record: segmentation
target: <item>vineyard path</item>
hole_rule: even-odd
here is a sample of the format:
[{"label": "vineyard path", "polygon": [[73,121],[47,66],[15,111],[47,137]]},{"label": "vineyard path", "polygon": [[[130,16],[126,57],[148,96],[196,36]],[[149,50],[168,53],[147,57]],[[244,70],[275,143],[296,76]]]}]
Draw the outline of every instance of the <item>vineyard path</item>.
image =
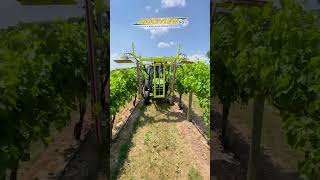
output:
[{"label": "vineyard path", "polygon": [[[111,152],[112,156],[111,161],[116,161],[112,166],[113,173],[118,169],[117,177],[120,179],[192,179],[210,179],[210,150],[206,140],[192,123],[186,120],[186,113],[180,110],[177,103],[171,106],[168,103],[154,102],[149,105],[142,107],[140,116],[136,120],[132,128],[125,128],[121,134],[117,140],[112,146]],[[132,136],[128,138],[128,134],[132,134]],[[118,154],[121,154],[119,159]]]}]

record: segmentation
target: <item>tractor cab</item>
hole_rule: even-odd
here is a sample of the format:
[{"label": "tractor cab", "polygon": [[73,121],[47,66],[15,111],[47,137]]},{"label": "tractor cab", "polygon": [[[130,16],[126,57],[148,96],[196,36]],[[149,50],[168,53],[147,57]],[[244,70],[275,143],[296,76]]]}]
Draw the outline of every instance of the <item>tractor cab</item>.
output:
[{"label": "tractor cab", "polygon": [[154,77],[153,82],[154,86],[153,95],[154,98],[164,98],[167,90],[168,90],[168,76],[167,78],[168,72],[168,68],[162,63],[155,63],[154,66]]},{"label": "tractor cab", "polygon": [[144,70],[147,75],[147,78],[145,79],[144,88],[143,86],[144,92],[144,97],[148,97],[151,96],[154,98],[164,98],[166,97],[166,93],[168,90],[168,79],[169,81],[168,75],[169,71],[169,67],[164,64],[166,63],[156,63],[156,62],[151,65],[147,67],[144,66]]}]

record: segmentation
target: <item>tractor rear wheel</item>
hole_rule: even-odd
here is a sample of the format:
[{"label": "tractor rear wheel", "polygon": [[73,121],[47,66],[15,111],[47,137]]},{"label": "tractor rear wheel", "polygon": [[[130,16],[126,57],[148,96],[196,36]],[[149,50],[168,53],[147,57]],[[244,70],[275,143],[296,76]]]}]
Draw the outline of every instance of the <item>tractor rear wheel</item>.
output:
[{"label": "tractor rear wheel", "polygon": [[146,105],[150,104],[150,91],[149,82],[147,81],[146,80],[144,86],[143,90],[143,94],[144,100]]},{"label": "tractor rear wheel", "polygon": [[149,96],[144,96],[144,101],[145,105],[149,105],[150,103],[150,96],[148,95]]}]

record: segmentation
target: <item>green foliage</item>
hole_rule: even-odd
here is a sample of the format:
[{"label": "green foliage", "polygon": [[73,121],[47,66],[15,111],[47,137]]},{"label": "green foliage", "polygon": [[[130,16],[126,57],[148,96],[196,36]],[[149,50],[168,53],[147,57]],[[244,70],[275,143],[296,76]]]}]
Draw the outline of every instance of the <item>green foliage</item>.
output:
[{"label": "green foliage", "polygon": [[239,91],[238,86],[236,83],[235,76],[233,75],[231,70],[227,67],[226,62],[231,60],[231,59],[235,58],[238,52],[236,46],[237,45],[236,40],[234,37],[236,30],[233,24],[232,18],[224,17],[218,18],[219,22],[215,31],[215,34],[219,36],[214,43],[214,48],[211,54],[212,58],[210,58],[211,61],[209,62],[213,64],[213,82],[215,94],[219,97],[220,102],[225,106],[230,106],[232,102],[237,101]]},{"label": "green foliage", "polygon": [[286,132],[288,143],[294,148],[305,152],[305,160],[299,163],[299,169],[302,175],[308,179],[320,179],[320,87],[320,30],[319,21],[315,15],[306,12],[297,4],[287,1],[283,1],[284,9],[274,14],[273,20],[274,24],[270,27],[270,46],[278,49],[274,52],[277,57],[275,60],[276,78],[272,94],[274,104],[279,108],[284,121],[283,126]]},{"label": "green foliage", "polygon": [[236,80],[232,84],[239,88],[243,92],[233,93],[236,94],[241,94],[242,100],[247,100],[245,95],[249,95],[250,97],[254,97],[259,94],[264,95],[268,93],[272,87],[270,85],[272,81],[270,74],[272,69],[273,58],[271,57],[272,51],[269,47],[265,45],[265,35],[264,30],[271,16],[271,10],[269,5],[261,9],[259,7],[243,8],[235,8],[232,15],[233,19],[233,26],[238,28],[235,30],[231,31],[231,37],[235,38],[227,43],[231,44],[231,55],[227,56],[225,64],[228,71],[226,72],[232,72],[231,79]]},{"label": "green foliage", "polygon": [[144,136],[144,143],[146,146],[149,142],[152,135],[152,132],[149,131],[145,133]]},{"label": "green foliage", "polygon": [[110,109],[111,115],[115,115],[119,110],[121,107],[125,105],[128,101],[132,100],[133,96],[137,94],[137,85],[136,74],[136,70],[131,68],[127,68],[129,69],[120,69],[111,71],[110,76]]},{"label": "green foliage", "polygon": [[16,161],[29,159],[29,147],[31,142],[38,139],[42,140],[47,145],[50,141],[49,127],[53,124],[58,128],[62,128],[70,118],[69,114],[75,107],[76,99],[85,98],[88,90],[87,83],[84,29],[83,23],[75,23],[71,24],[62,22],[57,22],[47,25],[33,25],[19,26],[11,30],[0,32],[0,118],[1,122],[0,133],[0,175],[2,176],[7,168],[11,167]]},{"label": "green foliage", "polygon": [[177,68],[176,81],[176,89],[179,94],[193,92],[198,98],[200,103],[200,107],[204,110],[204,115],[203,113],[205,123],[209,128],[210,122],[209,116],[210,100],[210,69],[209,65],[208,65],[203,62],[199,61],[199,62],[192,64],[186,64],[181,66]]},{"label": "green foliage", "polygon": [[191,167],[188,173],[188,180],[202,180],[203,178],[199,172],[198,170],[193,167]]},{"label": "green foliage", "polygon": [[218,18],[217,24],[215,48],[211,55],[211,59],[215,66],[214,78],[215,86],[215,91],[221,100],[230,103],[238,99],[246,102],[249,98],[253,98],[259,95],[265,96],[279,109],[283,120],[283,127],[286,133],[288,143],[291,147],[305,152],[305,159],[299,163],[299,168],[301,176],[305,179],[320,179],[320,93],[320,31],[319,22],[316,16],[310,13],[304,11],[300,5],[294,1],[288,0],[281,1],[282,7],[279,9],[273,9],[270,4],[263,8],[253,7],[237,7],[232,10],[232,16]]},{"label": "green foliage", "polygon": [[52,29],[52,34],[51,32],[48,38],[48,47],[44,47],[44,50],[50,52],[54,54],[52,70],[53,70],[52,79],[55,84],[56,88],[60,89],[62,97],[66,100],[70,100],[69,104],[70,103],[74,102],[75,98],[79,100],[86,99],[88,91],[88,76],[87,78],[88,65],[86,47],[86,35],[84,23],[78,25],[74,24],[65,24],[57,23]]}]

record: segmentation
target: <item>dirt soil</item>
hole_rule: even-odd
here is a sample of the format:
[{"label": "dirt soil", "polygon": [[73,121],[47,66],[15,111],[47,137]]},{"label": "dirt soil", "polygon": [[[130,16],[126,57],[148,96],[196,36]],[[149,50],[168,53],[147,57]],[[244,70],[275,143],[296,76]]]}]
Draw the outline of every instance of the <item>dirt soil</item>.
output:
[{"label": "dirt soil", "polygon": [[92,127],[86,139],[85,140],[81,145],[78,152],[75,155],[70,161],[68,165],[64,170],[62,175],[57,179],[62,180],[91,180],[97,179],[100,174],[102,174],[101,168],[102,162],[101,163],[102,158],[101,154],[99,151],[99,146],[96,139],[94,128]]},{"label": "dirt soil", "polygon": [[[188,121],[184,120],[186,121],[181,121],[177,123],[177,126],[182,136],[183,136],[188,147],[191,148],[191,152],[195,155],[195,160],[199,166],[199,171],[200,169],[201,174],[204,174],[204,177],[210,177],[210,148],[207,141],[198,130],[192,122]],[[177,104],[176,105],[172,107],[173,112],[180,112],[180,111]],[[182,113],[180,117],[182,119],[186,118],[186,113]]]},{"label": "dirt soil", "polygon": [[210,158],[209,147],[206,141],[192,123],[186,121],[186,114],[179,110],[177,103],[171,106],[165,103],[158,102],[147,106],[136,113],[136,121],[130,120],[127,126],[121,132],[116,142],[112,145],[111,154],[111,166],[113,175],[117,175],[119,179],[205,179],[210,179]]},{"label": "dirt soil", "polygon": [[[192,121],[198,128],[208,140],[209,142],[209,128],[208,128],[203,120],[203,111],[201,107],[200,106],[199,99],[196,97],[198,96],[193,95],[192,99],[192,103],[191,116]],[[181,103],[182,108],[186,113],[188,109],[189,98],[189,94],[183,94],[182,97],[182,105]],[[175,99],[178,103],[178,97],[175,97]]]},{"label": "dirt soil", "polygon": [[127,122],[127,121],[134,110],[136,106],[138,103],[134,105],[134,99],[131,101],[125,106],[121,109],[119,113],[117,113],[114,123],[112,131],[112,139],[115,139],[123,127]]},{"label": "dirt soil", "polygon": [[[144,101],[140,101],[136,106],[134,110],[131,113],[131,114],[126,121],[127,121],[127,123],[123,123],[122,122],[123,126],[119,132],[117,139],[112,143],[110,153],[110,159],[111,173],[113,173],[114,174],[117,167],[118,166],[121,164],[119,156],[120,149],[121,149],[127,145],[130,140],[134,126],[142,112],[142,108],[144,105]],[[123,113],[125,112],[121,112],[119,114]],[[115,131],[112,132],[115,133]],[[113,136],[115,136],[114,133]],[[117,116],[120,117],[122,116]]]},{"label": "dirt soil", "polygon": [[[262,154],[260,158],[259,170],[256,177],[260,180],[298,180],[297,165],[298,160],[301,158],[301,154],[291,149],[286,143],[284,133],[281,128],[281,120],[277,111],[267,103],[265,106],[262,140]],[[240,170],[237,179],[242,180],[246,179],[247,164],[249,157],[251,126],[252,104],[251,102],[247,105],[234,104],[231,108],[228,123],[226,145],[223,151],[232,152],[235,159],[240,162]],[[215,113],[217,128],[215,132],[219,133],[219,129],[221,128],[222,105],[218,103],[218,99],[215,99]],[[217,153],[219,154],[220,150],[212,149],[213,156]],[[217,163],[211,162],[211,168],[217,168]],[[219,138],[216,138],[219,143]]]}]

